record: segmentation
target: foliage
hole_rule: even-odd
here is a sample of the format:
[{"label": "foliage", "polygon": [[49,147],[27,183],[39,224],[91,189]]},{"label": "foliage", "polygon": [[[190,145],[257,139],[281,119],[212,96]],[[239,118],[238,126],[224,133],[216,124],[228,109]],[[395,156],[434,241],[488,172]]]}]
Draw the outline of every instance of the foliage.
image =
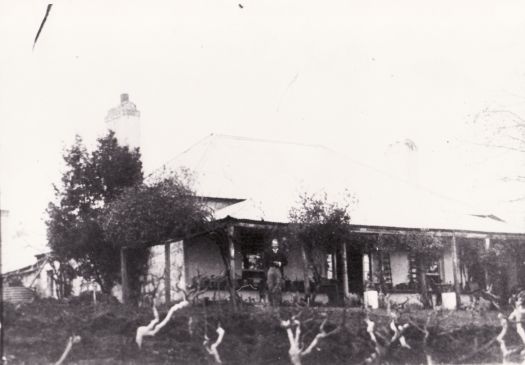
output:
[{"label": "foliage", "polygon": [[390,252],[401,250],[405,250],[413,253],[427,264],[432,262],[437,259],[441,258],[441,256],[445,247],[445,243],[441,237],[435,235],[430,232],[422,231],[415,232],[409,232],[403,235],[382,235],[378,241],[378,248],[383,251]]},{"label": "foliage", "polygon": [[130,187],[117,199],[107,205],[103,217],[103,228],[108,240],[121,246],[134,247],[144,247],[149,244],[162,242],[171,239],[182,238],[190,234],[202,231],[211,217],[211,212],[206,206],[195,194],[191,189],[188,177],[182,174],[178,175],[174,174],[147,185],[143,184]]},{"label": "foliage", "polygon": [[481,263],[481,256],[485,250],[484,244],[481,240],[475,241],[458,238],[457,245],[458,243],[458,252],[460,268],[462,275],[466,278],[467,282],[475,282],[481,285],[485,281],[483,269],[483,265]]},{"label": "foliage", "polygon": [[329,202],[326,193],[321,196],[303,194],[300,198],[299,207],[294,207],[290,210],[289,215],[292,225],[296,227],[295,233],[297,238],[309,248],[317,247],[325,251],[330,251],[338,247],[344,242],[348,242],[350,235],[350,217],[349,210],[351,203],[349,195],[342,203]]},{"label": "foliage", "polygon": [[418,259],[424,260],[426,264],[441,257],[445,245],[441,237],[436,236],[429,233],[424,232],[420,233],[410,233],[404,236],[404,244],[408,247],[409,251],[413,252],[417,255]]},{"label": "foliage", "polygon": [[108,292],[118,277],[118,248],[110,243],[105,237],[101,224],[101,217],[105,205],[109,203],[127,188],[143,182],[142,165],[138,149],[130,151],[128,147],[119,145],[112,131],[98,140],[97,147],[90,155],[84,146],[81,138],[77,136],[74,144],[63,155],[66,166],[59,188],[55,186],[55,201],[50,203],[47,210],[48,216],[47,222],[49,244],[55,255],[63,262],[73,259],[77,263],[76,271],[85,278],[99,283],[103,291]]},{"label": "foliage", "polygon": [[501,297],[503,303],[506,302],[506,299],[509,294],[508,289],[508,276],[509,268],[515,267],[517,271],[518,286],[523,284],[523,261],[525,257],[525,246],[519,242],[510,240],[506,241],[501,241],[493,240],[489,249],[481,251],[480,256],[480,262],[482,266],[486,271],[489,279],[489,285],[494,293]]},{"label": "foliage", "polygon": [[289,215],[291,226],[291,234],[292,242],[299,245],[305,252],[309,266],[313,268],[314,272],[314,279],[318,284],[321,276],[320,273],[327,253],[332,253],[340,247],[342,243],[349,241],[350,235],[350,218],[349,209],[353,200],[348,193],[341,202],[330,202],[326,194],[320,196],[304,194],[300,197],[298,206],[291,209]]},{"label": "foliage", "polygon": [[514,240],[508,239],[500,241],[492,238],[490,247],[487,249],[482,240],[474,242],[468,240],[458,241],[459,255],[461,265],[465,267],[469,282],[475,282],[491,289],[492,293],[501,296],[501,302],[505,304],[508,293],[509,272],[509,268],[516,271],[516,276],[518,287],[523,287],[525,270],[523,263],[525,259],[525,245],[518,240]]}]

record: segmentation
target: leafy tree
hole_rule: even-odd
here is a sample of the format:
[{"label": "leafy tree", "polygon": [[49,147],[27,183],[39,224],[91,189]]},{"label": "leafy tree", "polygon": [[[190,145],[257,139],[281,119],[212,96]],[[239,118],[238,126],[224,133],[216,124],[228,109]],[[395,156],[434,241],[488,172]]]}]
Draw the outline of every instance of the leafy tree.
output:
[{"label": "leafy tree", "polygon": [[184,175],[173,175],[147,184],[140,184],[127,189],[116,199],[107,205],[104,214],[104,222],[103,226],[107,237],[113,242],[129,247],[144,247],[149,244],[161,242],[171,239],[184,237],[203,228],[210,218],[210,212],[206,206],[195,194],[189,185],[188,180]]},{"label": "leafy tree", "polygon": [[[525,246],[522,241],[516,240],[493,240],[490,248],[487,250],[483,248],[479,253],[480,263],[487,275],[487,284],[492,293],[500,297],[502,305],[506,303],[509,295],[516,290],[522,290],[525,286],[525,265],[523,265],[525,258]],[[509,273],[511,276],[515,275],[517,288],[510,287],[509,282]],[[511,270],[516,270],[513,274]]]},{"label": "leafy tree", "polygon": [[322,269],[325,263],[327,254],[336,252],[341,245],[349,241],[350,233],[350,218],[349,209],[353,199],[348,193],[341,203],[331,202],[328,199],[326,194],[319,196],[305,194],[300,196],[299,205],[290,209],[289,216],[291,223],[291,232],[292,242],[296,244],[300,247],[302,253],[305,270],[305,293],[308,298],[309,294],[309,281],[308,268],[312,269],[313,273],[314,284],[316,287],[320,284]]},{"label": "leafy tree", "polygon": [[152,244],[186,237],[194,233],[202,232],[211,217],[211,212],[195,194],[191,187],[187,172],[159,179],[148,184],[136,185],[127,189],[116,199],[106,205],[102,221],[106,239],[119,247],[125,246],[131,249],[127,251],[128,266],[134,269],[129,271],[131,293],[137,295],[140,288],[140,278],[145,272],[148,259],[147,247]]},{"label": "leafy tree", "polygon": [[423,232],[424,233],[411,233],[406,235],[404,239],[409,251],[415,253],[417,269],[419,281],[419,286],[422,302],[425,307],[432,307],[432,301],[428,294],[428,284],[426,275],[431,264],[442,257],[444,247],[444,243],[440,237]]},{"label": "leafy tree", "polygon": [[76,271],[86,279],[95,280],[101,287],[104,292],[109,293],[118,276],[119,251],[117,247],[107,240],[101,225],[101,216],[106,205],[115,199],[127,188],[142,183],[143,177],[139,149],[131,150],[126,146],[119,145],[113,131],[97,140],[97,147],[90,155],[78,135],[74,143],[63,155],[66,167],[59,187],[55,186],[55,201],[49,204],[47,211],[48,242],[55,255],[64,263],[72,259],[77,262]]}]

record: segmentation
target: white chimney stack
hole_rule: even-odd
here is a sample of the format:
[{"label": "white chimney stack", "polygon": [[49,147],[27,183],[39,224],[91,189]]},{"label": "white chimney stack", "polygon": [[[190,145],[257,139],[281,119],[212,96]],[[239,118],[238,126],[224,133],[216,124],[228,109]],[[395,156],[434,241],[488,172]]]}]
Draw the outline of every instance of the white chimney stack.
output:
[{"label": "white chimney stack", "polygon": [[120,145],[127,146],[132,149],[140,147],[140,113],[135,104],[129,101],[129,96],[126,92],[120,95],[120,105],[109,110],[105,119],[108,129],[113,130]]}]

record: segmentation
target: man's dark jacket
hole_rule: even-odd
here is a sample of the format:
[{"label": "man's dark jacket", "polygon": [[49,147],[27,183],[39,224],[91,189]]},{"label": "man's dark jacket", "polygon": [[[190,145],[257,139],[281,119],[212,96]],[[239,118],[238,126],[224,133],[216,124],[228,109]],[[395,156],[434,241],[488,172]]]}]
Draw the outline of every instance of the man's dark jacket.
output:
[{"label": "man's dark jacket", "polygon": [[[271,267],[276,267],[280,269],[282,275],[283,273],[283,268],[288,262],[286,257],[283,252],[279,249],[276,253],[271,249],[269,249],[265,251],[264,256],[264,264],[265,270],[267,270]],[[281,264],[280,266],[275,264],[274,261],[282,263]]]}]

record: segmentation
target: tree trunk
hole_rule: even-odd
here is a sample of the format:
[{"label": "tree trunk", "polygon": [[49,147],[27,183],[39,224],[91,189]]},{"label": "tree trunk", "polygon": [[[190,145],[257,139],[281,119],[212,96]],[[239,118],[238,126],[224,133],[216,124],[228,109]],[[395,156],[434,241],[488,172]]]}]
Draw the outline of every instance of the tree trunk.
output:
[{"label": "tree trunk", "polygon": [[347,245],[345,241],[342,245],[341,249],[342,255],[342,262],[343,288],[345,298],[348,298],[350,294],[349,291],[349,285],[348,266]]},{"label": "tree trunk", "polygon": [[107,276],[105,277],[101,275],[99,271],[95,270],[94,275],[95,276],[94,280],[92,279],[94,281],[99,285],[102,293],[110,295],[114,283],[109,280],[107,280]]},{"label": "tree trunk", "polygon": [[234,226],[231,225],[227,227],[228,250],[229,256],[228,254],[229,264],[229,274],[228,272],[230,286],[229,290],[230,292],[230,296],[234,312],[238,311],[237,310],[237,295],[236,290],[235,267],[235,250],[233,238],[234,234]]},{"label": "tree trunk", "polygon": [[289,352],[290,360],[292,364],[293,365],[302,365],[302,358],[300,354],[300,352],[296,352],[292,353]]},{"label": "tree trunk", "polygon": [[[165,270],[164,274],[165,294],[165,301],[168,305],[171,301],[171,270],[170,243],[166,243],[165,246]],[[179,283],[175,283],[176,286]]]},{"label": "tree trunk", "polygon": [[58,273],[57,272],[56,277],[57,291],[57,295],[59,299],[63,299],[65,296],[65,282],[64,277],[62,274]]},{"label": "tree trunk", "polygon": [[303,272],[304,288],[304,292],[307,303],[309,303],[311,292],[310,288],[309,273],[309,262],[307,256],[306,250],[304,246],[305,245],[301,243],[301,254],[303,262]]},{"label": "tree trunk", "polygon": [[[129,301],[129,285],[127,267],[127,262],[126,258],[125,247],[120,248],[121,279],[122,302],[122,303],[127,304]],[[106,292],[107,288],[106,287],[101,285],[102,292]]]}]

